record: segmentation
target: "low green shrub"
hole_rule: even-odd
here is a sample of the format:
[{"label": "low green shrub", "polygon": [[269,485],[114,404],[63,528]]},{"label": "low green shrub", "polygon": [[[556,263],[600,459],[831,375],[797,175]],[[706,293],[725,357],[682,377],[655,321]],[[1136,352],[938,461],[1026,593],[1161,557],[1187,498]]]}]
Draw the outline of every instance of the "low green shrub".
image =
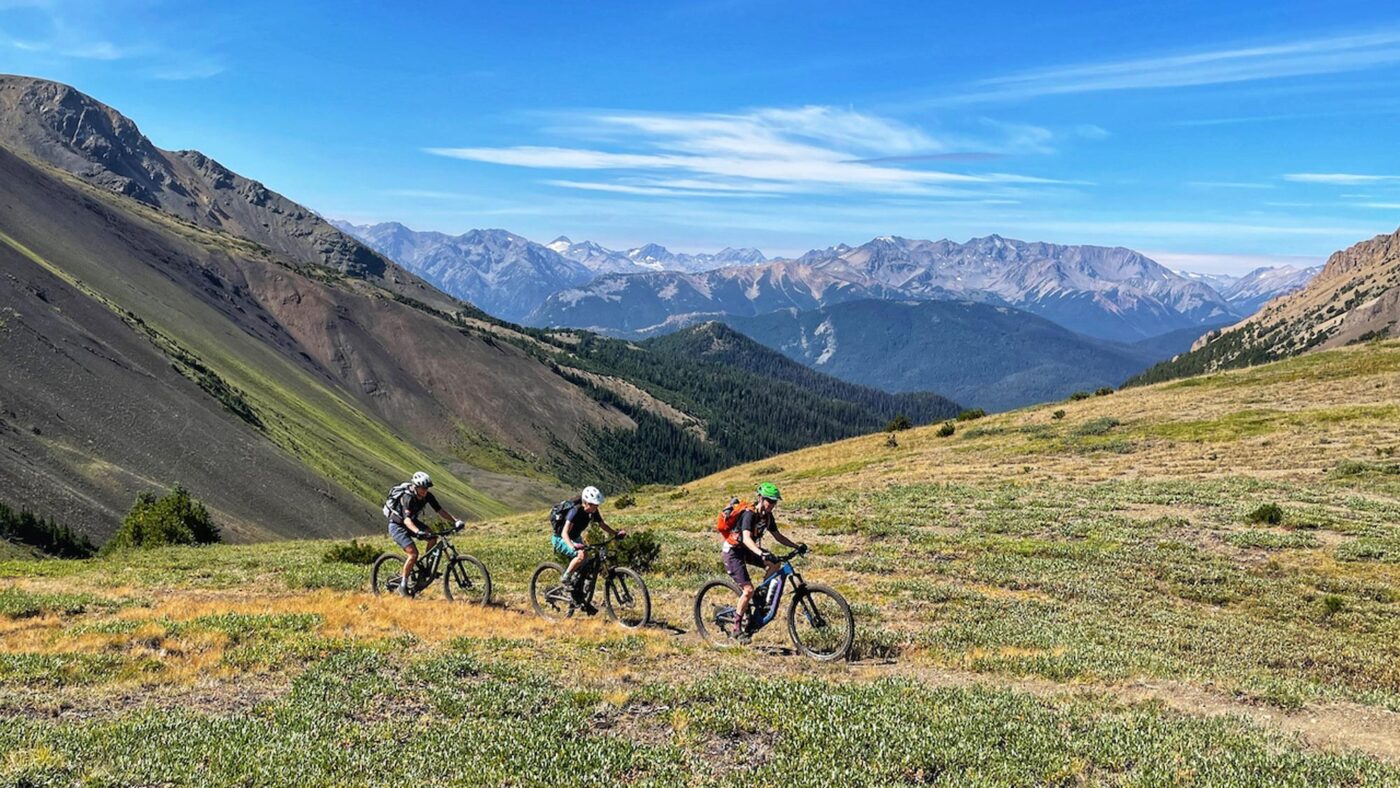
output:
[{"label": "low green shrub", "polygon": [[1274,525],[1282,524],[1284,517],[1283,509],[1275,503],[1266,503],[1259,506],[1247,515],[1247,520],[1252,523],[1260,523]]},{"label": "low green shrub", "polygon": [[956,430],[956,427],[953,422],[949,421],[950,422],[944,422],[937,431],[937,435],[940,437],[949,437],[955,434]]},{"label": "low green shrub", "polygon": [[1070,395],[1068,399],[1071,401],[1078,401],[1090,398],[1091,394],[1086,391],[1077,391]]},{"label": "low green shrub", "polygon": [[891,432],[907,430],[912,427],[911,421],[903,414],[898,414],[888,423],[885,429],[886,432]]},{"label": "low green shrub", "polygon": [[189,492],[178,484],[159,500],[152,493],[146,492],[140,494],[112,539],[103,547],[102,553],[110,553],[118,550],[178,545],[211,544],[221,541],[219,530],[204,505],[190,496]]},{"label": "low green shrub", "polygon": [[968,409],[961,412],[957,415],[956,420],[962,422],[977,420],[986,416],[985,410],[981,408]]},{"label": "low green shrub", "polygon": [[627,566],[643,572],[649,570],[661,554],[661,542],[652,531],[628,532],[628,536],[613,543],[608,548],[615,563],[620,566]]},{"label": "low green shrub", "polygon": [[634,506],[636,503],[635,497],[630,493],[623,493],[614,500],[613,504],[616,509],[625,509]]},{"label": "low green shrub", "polygon": [[1062,409],[1056,409],[1052,414],[1052,418],[1055,420],[1062,420],[1066,415],[1066,411]]},{"label": "low green shrub", "polygon": [[1095,396],[1103,396],[1110,395],[1114,393],[1114,389],[1108,386],[1104,386],[1097,389],[1094,393]]},{"label": "low green shrub", "polygon": [[1120,426],[1120,422],[1116,419],[1111,417],[1099,417],[1086,422],[1075,429],[1074,434],[1080,436],[1095,436],[1104,435],[1111,431],[1115,427]]},{"label": "low green shrub", "polygon": [[373,563],[380,553],[380,550],[370,543],[361,543],[353,539],[348,543],[334,543],[325,550],[322,556],[324,562],[331,563],[343,563],[357,565],[368,565]]}]

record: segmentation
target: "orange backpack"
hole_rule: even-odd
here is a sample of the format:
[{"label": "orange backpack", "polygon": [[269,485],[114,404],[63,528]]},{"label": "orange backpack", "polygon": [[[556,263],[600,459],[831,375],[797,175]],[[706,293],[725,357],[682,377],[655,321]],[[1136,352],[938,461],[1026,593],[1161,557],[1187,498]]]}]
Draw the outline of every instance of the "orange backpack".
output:
[{"label": "orange backpack", "polygon": [[751,505],[735,497],[727,507],[720,512],[717,519],[716,528],[721,537],[730,545],[738,545],[740,541],[739,535],[736,530],[742,512],[751,509]]}]

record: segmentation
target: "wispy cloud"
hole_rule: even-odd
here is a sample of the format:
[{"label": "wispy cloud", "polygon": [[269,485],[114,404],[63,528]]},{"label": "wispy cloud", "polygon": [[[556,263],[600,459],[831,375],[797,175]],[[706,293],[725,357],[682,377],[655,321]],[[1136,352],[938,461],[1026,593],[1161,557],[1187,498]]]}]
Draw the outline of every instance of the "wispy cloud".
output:
[{"label": "wispy cloud", "polygon": [[1038,96],[1122,90],[1185,87],[1363,70],[1400,64],[1400,30],[1385,30],[1371,33],[1303,39],[1277,44],[1226,48],[1166,56],[1082,64],[1033,70],[983,80],[968,92],[946,99],[952,102],[972,102],[1028,98]]},{"label": "wispy cloud", "polygon": [[1284,180],[1301,183],[1337,185],[1368,185],[1400,182],[1400,175],[1387,175],[1344,173],[1290,173],[1283,176]]},{"label": "wispy cloud", "polygon": [[1267,183],[1220,181],[1191,181],[1186,185],[1197,188],[1216,189],[1233,189],[1256,190],[1263,190],[1276,188],[1275,184]]},{"label": "wispy cloud", "polygon": [[[5,23],[5,12],[19,9],[36,14],[41,23],[21,35],[10,33],[0,24],[0,51],[7,49],[28,55],[42,66],[60,59],[110,62],[128,65],[132,72],[146,78],[162,80],[180,80],[203,79],[222,73],[225,69],[221,60],[193,49],[188,35],[177,43],[158,39],[152,29],[114,24],[114,17],[122,16],[118,8],[107,9],[98,4],[52,0],[20,1],[0,0],[0,23]],[[116,30],[136,28],[125,35],[112,36]]]},{"label": "wispy cloud", "polygon": [[[965,140],[949,141],[893,119],[827,107],[804,107],[792,109],[770,108],[735,114],[671,114],[603,113],[578,118],[576,125],[589,135],[612,144],[616,150],[557,146],[437,147],[424,149],[430,153],[451,158],[534,169],[610,171],[620,176],[610,181],[547,180],[560,187],[638,194],[761,192],[836,192],[852,190],[953,196],[950,191],[1064,183],[1023,174],[954,172],[910,166],[936,157],[964,155]],[[1050,133],[1037,127],[1004,125],[997,133],[1003,145],[1032,151],[1044,145]],[[639,173],[676,173],[671,182],[637,182]]]}]

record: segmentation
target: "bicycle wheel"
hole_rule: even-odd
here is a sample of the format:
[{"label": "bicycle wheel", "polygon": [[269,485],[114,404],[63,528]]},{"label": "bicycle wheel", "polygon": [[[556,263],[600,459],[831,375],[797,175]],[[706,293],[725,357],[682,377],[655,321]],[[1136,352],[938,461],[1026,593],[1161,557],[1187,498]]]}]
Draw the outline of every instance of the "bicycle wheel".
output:
[{"label": "bicycle wheel", "polygon": [[819,661],[836,660],[849,654],[854,638],[854,620],[849,604],[834,588],[819,584],[808,584],[796,591],[788,613],[788,629],[793,644],[803,654]]},{"label": "bicycle wheel", "polygon": [[372,591],[377,595],[397,593],[402,577],[402,572],[406,558],[403,554],[385,553],[378,557],[373,564],[371,582]]},{"label": "bicycle wheel", "polygon": [[713,646],[722,647],[733,645],[734,641],[730,638],[735,620],[735,607],[741,589],[729,578],[716,578],[705,583],[696,595],[694,603],[694,619],[696,631],[705,642]]},{"label": "bicycle wheel", "polygon": [[537,614],[549,620],[560,620],[572,616],[575,608],[569,590],[563,587],[561,581],[564,570],[562,566],[556,563],[543,563],[536,568],[530,580],[530,595],[532,606]]},{"label": "bicycle wheel", "polygon": [[459,601],[487,605],[491,603],[492,585],[491,577],[484,563],[470,555],[463,555],[452,560],[448,566],[443,578],[443,589],[445,597],[450,601]]},{"label": "bicycle wheel", "polygon": [[623,626],[629,628],[635,628],[645,626],[650,622],[651,602],[648,589],[641,575],[631,568],[618,567],[610,570],[605,578],[605,607],[609,616]]}]

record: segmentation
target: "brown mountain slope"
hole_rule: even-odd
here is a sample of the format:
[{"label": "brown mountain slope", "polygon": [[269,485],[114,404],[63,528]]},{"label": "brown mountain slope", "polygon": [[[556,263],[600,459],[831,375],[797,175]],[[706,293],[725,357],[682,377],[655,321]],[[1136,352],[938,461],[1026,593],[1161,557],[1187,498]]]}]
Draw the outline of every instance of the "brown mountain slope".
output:
[{"label": "brown mountain slope", "polygon": [[1153,367],[1129,382],[1147,383],[1280,359],[1317,349],[1336,348],[1364,340],[1400,335],[1400,230],[1393,234],[1381,235],[1333,254],[1322,270],[1304,289],[1269,301],[1252,317],[1218,332],[1211,332],[1197,341],[1190,352]]},{"label": "brown mountain slope", "polygon": [[[23,502],[63,501],[41,509],[102,536],[138,491],[182,481],[238,526],[234,535],[361,532],[375,523],[363,519],[364,507],[409,468],[437,469],[454,508],[483,516],[545,501],[559,492],[547,472],[556,440],[574,443],[588,427],[630,427],[630,419],[600,405],[523,350],[399,301],[369,282],[322,272],[313,276],[254,245],[203,229],[0,151],[0,239],[7,277],[5,347],[27,336],[26,364],[7,365],[0,393],[7,425],[0,433],[0,477],[21,486]],[[330,501],[319,511],[302,507],[307,490],[324,490]],[[69,301],[58,313],[39,294]],[[180,383],[179,377],[203,379],[205,390]],[[297,460],[315,474],[277,464]],[[282,509],[261,495],[286,498]]]},{"label": "brown mountain slope", "polygon": [[289,261],[325,266],[341,273],[372,281],[394,291],[449,311],[459,306],[450,298],[323,220],[319,215],[258,183],[231,171],[198,151],[166,151],[157,147],[141,133],[136,124],[112,108],[68,86],[36,78],[0,74],[0,143],[23,156],[57,167],[100,187],[126,196],[205,228],[222,231],[255,242]]}]

